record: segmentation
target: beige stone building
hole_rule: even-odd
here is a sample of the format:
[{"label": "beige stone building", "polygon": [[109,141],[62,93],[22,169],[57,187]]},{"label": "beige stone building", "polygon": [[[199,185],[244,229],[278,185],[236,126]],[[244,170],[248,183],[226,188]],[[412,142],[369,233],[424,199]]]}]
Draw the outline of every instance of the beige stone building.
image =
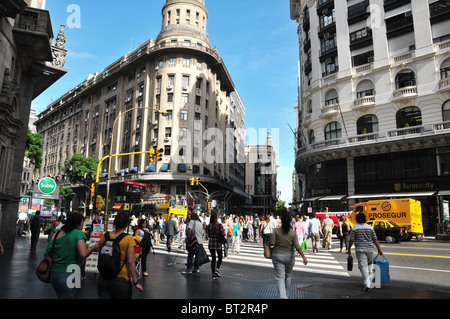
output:
[{"label": "beige stone building", "polygon": [[431,233],[443,226],[442,201],[449,199],[450,189],[450,32],[450,7],[448,1],[384,0],[351,0],[347,1],[327,0],[290,0],[291,18],[299,23],[300,81],[296,151],[296,170],[301,179],[303,208],[312,207],[314,211],[328,209],[336,211],[348,210],[356,202],[372,199],[404,198],[411,197],[421,201],[425,232]]},{"label": "beige stone building", "polygon": [[[50,176],[65,184],[61,169],[75,152],[100,159],[110,154],[116,154],[147,151],[151,148],[162,148],[164,152],[161,160],[156,163],[149,163],[149,154],[139,154],[115,157],[111,162],[111,186],[110,197],[113,203],[124,203],[128,200],[124,194],[124,181],[129,180],[155,184],[161,197],[180,202],[185,200],[191,205],[205,205],[206,196],[199,186],[190,186],[189,179],[197,176],[207,188],[211,199],[223,204],[225,196],[233,202],[226,205],[237,206],[245,198],[242,165],[235,154],[242,147],[240,139],[234,139],[236,130],[245,129],[245,110],[228,71],[217,50],[211,47],[207,32],[208,13],[203,0],[167,0],[162,10],[162,28],[156,39],[150,39],[128,55],[121,57],[98,74],[89,75],[87,79],[52,103],[40,115],[36,123],[37,129],[44,137],[44,155],[43,166],[39,173],[39,177]],[[108,159],[100,169],[99,194],[106,195],[105,181],[108,177]],[[150,198],[143,198],[144,202],[149,202]]]}]

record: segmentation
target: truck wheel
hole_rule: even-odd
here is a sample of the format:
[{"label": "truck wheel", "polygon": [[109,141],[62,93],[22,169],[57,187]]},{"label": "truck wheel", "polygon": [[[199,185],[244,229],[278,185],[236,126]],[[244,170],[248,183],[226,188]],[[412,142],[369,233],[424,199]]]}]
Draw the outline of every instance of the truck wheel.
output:
[{"label": "truck wheel", "polygon": [[391,235],[386,235],[385,240],[388,244],[394,243],[396,242],[395,238]]}]

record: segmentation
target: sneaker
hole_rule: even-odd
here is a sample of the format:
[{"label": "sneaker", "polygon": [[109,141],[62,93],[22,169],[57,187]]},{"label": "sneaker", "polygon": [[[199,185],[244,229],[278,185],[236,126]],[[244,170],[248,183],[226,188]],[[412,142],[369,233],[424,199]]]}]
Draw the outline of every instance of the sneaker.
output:
[{"label": "sneaker", "polygon": [[200,272],[199,269],[195,269],[191,272],[194,273],[199,273]]},{"label": "sneaker", "polygon": [[216,270],[214,274],[216,277],[221,277],[219,270]]},{"label": "sneaker", "polygon": [[186,270],[180,273],[183,275],[191,275],[193,272],[189,270]]}]

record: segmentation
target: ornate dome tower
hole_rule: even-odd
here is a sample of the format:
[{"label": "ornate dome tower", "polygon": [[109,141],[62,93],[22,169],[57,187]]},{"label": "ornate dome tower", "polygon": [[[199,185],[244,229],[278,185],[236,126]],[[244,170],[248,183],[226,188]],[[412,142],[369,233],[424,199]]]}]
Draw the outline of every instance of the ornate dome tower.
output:
[{"label": "ornate dome tower", "polygon": [[195,42],[201,41],[205,46],[210,47],[208,36],[206,31],[208,14],[205,5],[205,0],[167,0],[162,10],[162,22],[161,31],[156,40],[158,43],[169,38],[174,41],[182,37],[184,41],[189,41],[189,38],[195,39]]}]

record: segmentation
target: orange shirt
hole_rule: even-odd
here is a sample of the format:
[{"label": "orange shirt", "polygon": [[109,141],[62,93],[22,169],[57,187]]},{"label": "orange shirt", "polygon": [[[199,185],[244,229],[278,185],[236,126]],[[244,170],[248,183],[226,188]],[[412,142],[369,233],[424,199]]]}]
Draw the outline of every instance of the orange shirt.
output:
[{"label": "orange shirt", "polygon": [[[126,260],[127,251],[129,247],[133,247],[136,245],[134,237],[130,235],[129,235],[127,236],[126,236],[121,240],[119,244],[121,252],[121,256],[120,257],[121,261],[121,265],[124,264],[124,265],[121,270],[117,277],[120,277],[125,279],[130,282],[130,277],[128,271]],[[98,247],[102,247],[102,246],[105,241],[105,233],[101,238],[98,243]],[[110,231],[110,239],[114,239],[118,237],[118,235],[115,236],[114,237]]]}]

